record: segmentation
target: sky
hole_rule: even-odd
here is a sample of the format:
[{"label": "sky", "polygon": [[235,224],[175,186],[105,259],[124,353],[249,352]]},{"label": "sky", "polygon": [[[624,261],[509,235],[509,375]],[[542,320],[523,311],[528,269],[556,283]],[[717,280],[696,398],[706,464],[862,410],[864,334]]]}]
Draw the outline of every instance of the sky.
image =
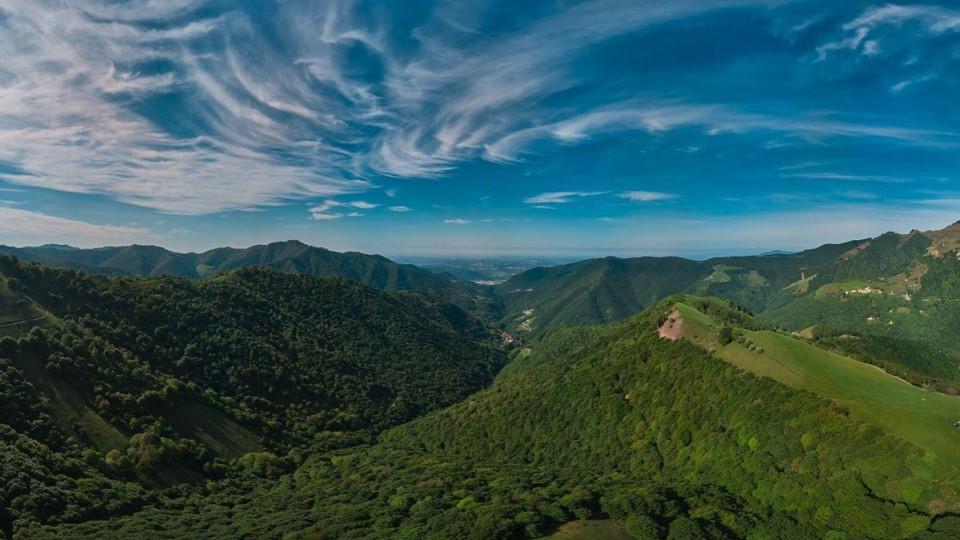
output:
[{"label": "sky", "polygon": [[0,244],[66,243],[83,247],[140,243],[192,251],[293,239],[324,247],[392,255],[498,256],[711,255],[799,249],[894,231],[938,229],[960,219],[960,8],[953,4],[764,0],[423,1],[53,0],[0,0]]}]

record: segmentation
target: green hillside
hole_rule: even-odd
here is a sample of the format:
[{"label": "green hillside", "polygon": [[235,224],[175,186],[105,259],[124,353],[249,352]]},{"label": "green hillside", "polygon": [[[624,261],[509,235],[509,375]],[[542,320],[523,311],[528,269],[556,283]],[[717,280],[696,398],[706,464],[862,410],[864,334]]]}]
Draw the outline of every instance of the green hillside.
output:
[{"label": "green hillside", "polygon": [[814,341],[820,348],[833,351],[879,367],[918,386],[953,395],[960,395],[960,352],[919,340],[859,333],[822,326],[806,328],[798,334]]},{"label": "green hillside", "polygon": [[[960,506],[954,484],[932,477],[931,452],[859,417],[844,404],[752,374],[712,355],[688,340],[661,339],[658,331],[676,309],[707,339],[735,322],[747,338],[768,339],[762,324],[743,312],[717,301],[675,297],[622,324],[556,331],[531,350],[521,352],[490,387],[455,405],[385,432],[375,445],[313,455],[293,475],[271,482],[252,480],[223,484],[202,496],[164,503],[122,519],[28,530],[31,538],[127,538],[162,529],[164,538],[491,538],[518,538],[570,533],[590,519],[610,520],[632,538],[796,538],[954,538],[960,531],[960,521],[951,516]],[[801,341],[781,343],[764,341],[772,350],[825,361],[833,355],[811,353]],[[863,382],[878,373],[881,386],[889,378],[866,365]],[[903,392],[921,392],[900,382]]]},{"label": "green hillside", "polygon": [[524,335],[539,335],[550,327],[573,326],[618,321],[638,312],[662,297],[685,289],[701,277],[702,271],[698,263],[677,258],[647,258],[624,260],[611,257],[549,268],[536,268],[515,276],[495,289],[506,307],[504,321],[509,327]]},{"label": "green hillside", "polygon": [[[759,312],[767,319],[791,330],[799,330],[813,326],[823,326],[850,331],[860,334],[921,342],[960,353],[960,347],[954,337],[960,330],[960,262],[957,256],[957,241],[960,236],[960,223],[939,231],[915,232],[905,235],[888,234],[861,243],[815,276],[806,291],[796,291],[788,301],[768,306]],[[926,373],[942,376],[951,373]]]},{"label": "green hillside", "polygon": [[688,304],[680,302],[675,307],[684,320],[683,336],[714,349],[718,357],[757,375],[771,378],[792,387],[806,390],[833,401],[848,409],[853,417],[866,421],[927,451],[926,462],[934,474],[924,481],[948,480],[952,483],[960,482],[960,431],[953,426],[960,418],[960,398],[919,388],[872,365],[822,349],[800,338],[769,330],[737,328],[734,332],[735,339],[724,345],[719,335],[721,325]]},{"label": "green hillside", "polygon": [[[32,299],[47,323],[0,340],[0,391],[16,400],[0,419],[0,441],[21,449],[0,458],[0,506],[8,516],[6,530],[18,530],[30,523],[86,520],[116,514],[182,491],[176,484],[216,480],[250,473],[274,475],[289,470],[308,453],[366,442],[377,432],[456,401],[488,384],[506,359],[482,323],[453,305],[409,293],[388,293],[340,279],[286,273],[265,269],[242,269],[204,280],[108,278],[26,264],[0,255],[0,272],[8,292]],[[94,498],[88,491],[96,489],[107,490]]]},{"label": "green hillside", "polygon": [[743,335],[744,343],[751,343],[763,351],[748,350],[743,343],[732,343],[717,352],[720,357],[750,371],[834,400],[850,409],[851,413],[907,440],[929,451],[956,473],[960,472],[960,431],[952,425],[960,419],[960,398],[918,388],[875,367],[837,354],[828,352],[792,337],[769,331],[757,332],[745,331]]},{"label": "green hillside", "polygon": [[644,257],[628,259],[609,257],[547,268],[536,268],[517,275],[496,287],[495,291],[504,305],[504,324],[522,335],[537,337],[552,328],[613,322],[624,320],[671,294],[684,292],[728,298],[755,311],[760,311],[771,305],[790,300],[791,296],[785,288],[813,275],[860,242],[851,242],[845,244],[829,245],[796,254],[717,258],[705,261],[695,261],[674,257]]},{"label": "green hillside", "polygon": [[625,319],[669,294],[681,293],[721,297],[738,303],[773,325],[817,338],[822,346],[884,368],[914,384],[954,394],[960,393],[960,347],[954,337],[960,333],[960,222],[941,230],[903,234],[887,233],[876,238],[826,246],[794,254],[720,258],[699,262],[675,258],[599,259],[550,268],[538,268],[519,274],[496,288],[504,306],[503,325],[530,341],[558,327],[612,322]]}]

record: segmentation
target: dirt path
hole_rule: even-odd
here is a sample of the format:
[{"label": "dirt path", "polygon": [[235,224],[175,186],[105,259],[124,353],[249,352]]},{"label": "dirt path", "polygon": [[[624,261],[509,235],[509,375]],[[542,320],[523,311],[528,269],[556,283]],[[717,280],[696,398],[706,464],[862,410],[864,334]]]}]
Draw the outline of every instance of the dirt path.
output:
[{"label": "dirt path", "polygon": [[0,324],[0,328],[4,328],[16,326],[26,324],[37,322],[42,320],[46,318],[46,314],[29,319],[25,319],[14,321],[12,321]]},{"label": "dirt path", "polygon": [[29,296],[23,295],[30,303],[32,307],[41,313],[39,316],[28,319],[24,319],[13,321],[9,321],[4,323],[0,323],[0,328],[5,328],[38,322],[48,317],[53,317],[51,313]]},{"label": "dirt path", "polygon": [[684,326],[684,319],[677,309],[674,309],[668,316],[667,320],[658,328],[658,333],[660,338],[668,339],[672,341],[676,341],[682,338]]}]

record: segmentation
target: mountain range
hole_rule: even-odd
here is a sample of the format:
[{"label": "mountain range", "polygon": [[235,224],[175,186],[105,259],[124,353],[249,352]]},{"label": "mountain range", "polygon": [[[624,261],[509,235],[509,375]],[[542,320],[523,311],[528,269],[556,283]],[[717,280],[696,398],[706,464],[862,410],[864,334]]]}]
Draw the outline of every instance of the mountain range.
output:
[{"label": "mountain range", "polygon": [[0,532],[11,538],[524,538],[773,538],[955,538],[960,532],[960,430],[960,344],[960,222],[942,230],[883,235],[799,252],[694,261],[675,257],[605,258],[526,270],[493,287],[373,256],[334,252],[290,242],[185,255],[145,246],[83,250],[62,246],[5,249],[0,261],[0,417]]},{"label": "mountain range", "polygon": [[484,288],[469,281],[458,279],[449,274],[437,274],[409,264],[400,264],[381,256],[352,252],[340,253],[290,240],[240,249],[223,247],[199,253],[177,253],[161,247],[138,245],[84,249],[58,245],[19,248],[0,245],[0,251],[26,261],[108,275],[149,277],[166,275],[194,279],[212,276],[222,272],[249,267],[265,267],[287,272],[321,276],[342,277],[374,288],[392,291],[412,291],[442,298],[469,310],[484,313],[491,312],[490,300]]}]

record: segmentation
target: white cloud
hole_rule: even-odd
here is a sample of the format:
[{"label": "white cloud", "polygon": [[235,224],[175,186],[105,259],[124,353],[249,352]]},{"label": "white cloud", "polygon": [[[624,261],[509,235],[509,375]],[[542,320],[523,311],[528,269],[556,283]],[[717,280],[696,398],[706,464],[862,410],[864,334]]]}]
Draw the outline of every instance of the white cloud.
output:
[{"label": "white cloud", "polygon": [[935,77],[932,75],[927,75],[901,81],[891,86],[891,92],[895,93],[899,93],[904,91],[909,87],[924,83],[933,79]]},{"label": "white cloud", "polygon": [[806,140],[837,137],[884,139],[910,145],[944,146],[960,144],[960,137],[957,133],[851,122],[824,113],[802,117],[778,117],[742,112],[728,106],[692,104],[686,105],[652,106],[629,102],[612,105],[603,110],[580,114],[551,124],[519,130],[487,145],[485,149],[488,159],[495,161],[516,161],[526,148],[538,140],[550,139],[565,142],[584,140],[596,134],[638,130],[653,134],[690,126],[699,127],[712,135],[758,132],[781,133]]},{"label": "white cloud", "polygon": [[331,209],[337,207],[343,206],[344,203],[339,202],[334,200],[325,200],[321,204],[310,209],[311,212],[325,213]]},{"label": "white cloud", "polygon": [[[598,134],[636,128],[654,134],[685,126],[699,126],[713,134],[765,130],[802,136],[880,137],[908,144],[942,143],[954,136],[895,127],[866,125],[823,117],[778,118],[746,114],[718,105],[607,105],[567,119],[538,105],[544,98],[583,83],[567,65],[578,53],[612,37],[721,8],[776,3],[766,0],[601,0],[571,4],[494,39],[476,38],[469,29],[485,10],[469,3],[443,2],[409,36],[417,44],[413,51],[394,50],[389,17],[374,17],[353,2],[284,2],[268,20],[256,20],[238,4],[225,12],[211,0],[157,0],[64,2],[57,0],[5,0],[0,28],[0,161],[28,174],[0,174],[1,181],[69,192],[103,194],[121,201],[172,213],[198,214],[279,204],[285,201],[360,194],[376,187],[364,179],[375,173],[407,177],[437,177],[468,159],[515,160],[536,140],[576,143]],[[867,52],[880,50],[856,29],[912,16],[936,33],[955,30],[952,10],[919,7],[896,9],[888,6],[867,11],[844,39]],[[165,109],[161,120],[149,117],[145,103],[176,92],[190,96],[183,108]],[[346,50],[368,55],[377,72],[366,78]],[[316,211],[317,216],[334,216],[336,212]]]},{"label": "white cloud", "polygon": [[379,205],[363,201],[353,201],[346,204],[355,208],[368,210],[369,209],[374,209],[380,206]]},{"label": "white cloud", "polygon": [[859,28],[872,28],[884,25],[899,25],[909,21],[918,21],[929,31],[933,33],[942,33],[952,31],[960,31],[960,12],[942,7],[929,5],[921,5],[905,6],[889,4],[882,6],[869,8],[859,17],[845,24],[844,28],[848,30]]},{"label": "white cloud", "polygon": [[627,191],[629,192],[624,192],[618,195],[619,197],[635,202],[647,202],[668,200],[676,198],[677,195],[668,193],[647,191]]},{"label": "white cloud", "polygon": [[8,207],[0,206],[0,234],[21,239],[21,243],[45,243],[55,239],[60,242],[66,242],[81,246],[100,246],[110,243],[130,243],[138,240],[142,241],[152,238],[149,230],[137,227],[102,225],[54,216],[43,213]]},{"label": "white cloud", "polygon": [[592,197],[605,194],[605,192],[562,191],[564,192],[550,192],[542,193],[538,195],[532,196],[524,200],[525,204],[538,205],[544,205],[568,203],[578,198]]},{"label": "white cloud", "polygon": [[867,27],[856,28],[856,30],[853,35],[833,42],[830,42],[817,48],[818,61],[824,61],[830,52],[842,50],[855,50],[859,48],[870,31]]},{"label": "white cloud", "polygon": [[345,217],[360,217],[364,214],[355,211],[347,212],[330,212],[336,208],[356,208],[365,210],[377,208],[379,205],[370,203],[363,201],[355,201],[343,202],[331,199],[327,199],[318,205],[310,208],[311,219],[321,221],[326,221],[339,219]]},{"label": "white cloud", "polygon": [[[609,194],[609,192],[603,191],[588,192],[578,191],[565,191],[561,192],[551,192],[543,193],[525,199],[524,202],[531,205],[535,208],[544,209],[555,209],[550,205],[570,203],[577,199],[600,196]],[[667,193],[647,191],[629,191],[617,194],[617,197],[636,202],[645,202],[665,200],[676,198],[676,195]]]},{"label": "white cloud", "polygon": [[448,219],[444,220],[444,223],[448,224],[459,225],[465,225],[471,223],[471,221],[469,220],[464,219],[460,218],[457,218],[453,219]]},{"label": "white cloud", "polygon": [[[960,31],[960,11],[932,5],[921,5],[905,6],[888,4],[882,6],[872,7],[863,12],[860,16],[843,25],[843,30],[847,32],[847,36],[825,44],[817,48],[817,61],[824,61],[831,52],[846,50],[860,51],[864,56],[875,56],[881,53],[880,39],[866,39],[882,28],[899,30],[907,23],[917,23],[924,32],[934,35]],[[906,30],[916,36],[915,29]]]},{"label": "white cloud", "polygon": [[852,199],[867,200],[875,200],[880,199],[878,195],[874,193],[856,190],[844,190],[837,193],[840,196]]},{"label": "white cloud", "polygon": [[412,211],[413,210],[409,207],[404,205],[398,205],[394,206],[391,206],[388,208],[391,212],[404,213]]},{"label": "white cloud", "polygon": [[865,182],[891,184],[907,183],[911,181],[910,179],[896,177],[873,175],[860,175],[831,172],[810,172],[808,173],[800,173],[783,175],[784,178],[797,178],[815,180],[833,180],[849,182]]},{"label": "white cloud", "polygon": [[606,39],[669,21],[699,14],[723,7],[767,4],[767,0],[735,0],[731,2],[708,0],[678,0],[667,2],[648,0],[599,0],[574,4],[496,41],[484,39],[464,40],[461,36],[483,10],[468,3],[454,2],[441,6],[436,20],[418,29],[416,33],[421,53],[413,61],[390,69],[387,85],[399,115],[424,120],[386,131],[377,139],[369,165],[382,173],[399,176],[434,177],[446,174],[458,161],[481,155],[489,159],[498,159],[497,153],[489,151],[489,145],[528,126],[542,123],[542,115],[536,105],[538,100],[576,85],[579,79],[565,66],[578,52]]},{"label": "white cloud", "polygon": [[334,220],[339,219],[346,216],[342,213],[330,213],[311,210],[311,219],[318,221],[323,221]]},{"label": "white cloud", "polygon": [[[172,213],[197,214],[275,204],[292,197],[311,197],[357,193],[372,187],[356,175],[344,176],[353,159],[331,142],[345,136],[346,125],[334,116],[328,101],[307,84],[300,67],[281,56],[239,9],[220,16],[187,22],[186,14],[203,13],[207,0],[159,2],[149,0],[121,3],[93,0],[81,4],[49,0],[9,0],[3,4],[3,22],[0,26],[0,55],[3,59],[4,81],[0,86],[0,159],[29,174],[3,175],[4,181],[70,192],[106,194],[121,201]],[[191,92],[186,109],[170,111],[170,122],[203,126],[202,130],[173,135],[129,106],[173,91]],[[204,47],[213,41],[227,44],[215,57]],[[143,22],[163,23],[161,30],[145,30]],[[150,73],[135,66],[173,66]]]}]

